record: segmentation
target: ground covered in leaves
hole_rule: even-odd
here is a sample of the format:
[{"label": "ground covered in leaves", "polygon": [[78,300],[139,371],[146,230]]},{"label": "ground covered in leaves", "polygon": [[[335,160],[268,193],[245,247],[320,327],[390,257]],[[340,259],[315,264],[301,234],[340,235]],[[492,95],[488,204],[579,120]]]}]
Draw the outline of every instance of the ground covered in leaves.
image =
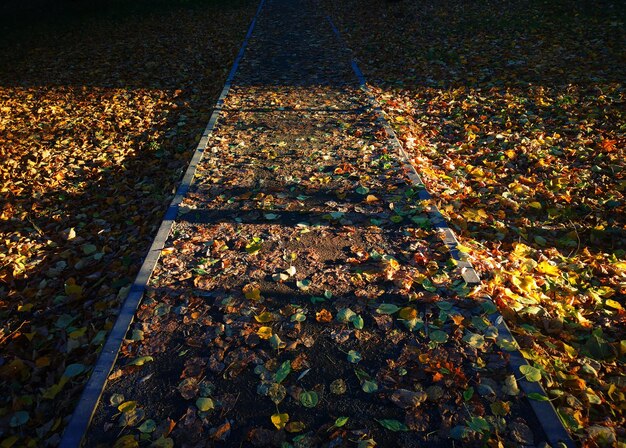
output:
[{"label": "ground covered in leaves", "polygon": [[4,29],[0,53],[0,351],[0,438],[3,447],[55,445],[110,327],[115,319],[117,308],[137,272],[183,170],[203,130],[256,6],[254,2],[231,2],[227,5],[173,2],[156,9],[120,8],[125,2],[111,2],[96,8],[97,18],[84,11],[65,11],[72,21],[29,17],[27,22]]},{"label": "ground covered in leaves", "polygon": [[426,208],[363,91],[359,89],[347,53],[314,1],[270,1],[262,14],[190,191],[187,195],[109,381],[87,437],[89,446],[198,446],[357,447],[470,446],[536,446],[545,440],[527,399],[546,400],[546,396],[524,397],[517,380],[537,381],[541,371],[528,365],[519,379],[507,369],[509,352],[517,346],[498,332],[496,305],[473,294],[428,217]]},{"label": "ground covered in leaves", "polygon": [[586,446],[613,446],[626,443],[625,305],[626,281],[625,187],[626,93],[625,16],[620,2],[555,1],[449,2],[400,1],[391,3],[357,0],[325,3],[348,40],[386,112],[444,214],[455,227],[485,281],[485,291],[493,296],[522,346],[524,355],[541,373],[541,381],[570,431]]}]

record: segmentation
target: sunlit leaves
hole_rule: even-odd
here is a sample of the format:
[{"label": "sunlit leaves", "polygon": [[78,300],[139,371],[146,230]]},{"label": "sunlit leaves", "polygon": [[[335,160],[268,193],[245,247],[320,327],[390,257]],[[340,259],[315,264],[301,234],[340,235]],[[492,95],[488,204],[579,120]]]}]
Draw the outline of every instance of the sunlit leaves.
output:
[{"label": "sunlit leaves", "polygon": [[276,413],[271,416],[271,421],[276,428],[280,430],[284,428],[289,420],[289,415],[286,413]]},{"label": "sunlit leaves", "polygon": [[273,321],[275,318],[273,314],[267,311],[265,311],[256,316],[255,314],[254,318],[257,322],[262,323],[267,323]]},{"label": "sunlit leaves", "polygon": [[335,421],[333,425],[334,427],[338,428],[342,427],[348,422],[349,418],[350,417],[338,417]]},{"label": "sunlit leaves", "polygon": [[269,339],[272,337],[273,333],[272,328],[267,326],[261,326],[257,331],[257,335],[262,339]]},{"label": "sunlit leaves", "polygon": [[248,285],[244,286],[243,291],[245,297],[250,300],[257,301],[261,300],[261,291],[259,287],[253,284],[246,284]]},{"label": "sunlit leaves", "polygon": [[246,244],[245,248],[246,252],[251,255],[257,254],[261,249],[262,245],[262,239],[259,237],[254,237]]},{"label": "sunlit leaves", "polygon": [[541,377],[541,371],[538,369],[529,365],[522,365],[519,369],[520,371],[525,377],[527,381],[534,382],[540,381]]}]

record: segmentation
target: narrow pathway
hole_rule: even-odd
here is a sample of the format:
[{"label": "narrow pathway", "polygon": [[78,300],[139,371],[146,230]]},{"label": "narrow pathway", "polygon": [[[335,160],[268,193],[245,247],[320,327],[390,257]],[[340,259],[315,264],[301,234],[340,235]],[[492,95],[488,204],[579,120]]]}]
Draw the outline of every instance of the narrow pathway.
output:
[{"label": "narrow pathway", "polygon": [[90,428],[87,446],[111,445],[120,438],[131,446],[157,441],[167,447],[171,438],[177,446],[369,446],[392,447],[480,445],[486,440],[500,441],[505,446],[539,445],[544,439],[533,413],[506,366],[512,343],[501,336],[488,318],[495,310],[491,303],[468,297],[469,290],[425,211],[425,206],[399,160],[351,69],[349,56],[311,0],[272,0],[264,8],[208,146],[136,316]]}]

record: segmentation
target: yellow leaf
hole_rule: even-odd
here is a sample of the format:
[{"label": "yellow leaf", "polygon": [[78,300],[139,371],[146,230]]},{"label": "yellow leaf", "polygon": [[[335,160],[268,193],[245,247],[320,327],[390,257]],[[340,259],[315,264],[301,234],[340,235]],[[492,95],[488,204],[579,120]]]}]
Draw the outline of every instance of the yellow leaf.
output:
[{"label": "yellow leaf", "polygon": [[457,246],[456,246],[459,251],[464,253],[467,254],[468,254],[473,250],[469,247],[461,244],[457,244]]},{"label": "yellow leaf", "polygon": [[540,203],[537,201],[533,201],[528,204],[529,206],[535,209],[540,210],[542,207],[541,203]]},{"label": "yellow leaf", "polygon": [[520,289],[525,292],[530,293],[534,292],[532,291],[538,287],[533,277],[529,276],[525,276],[521,277],[515,275],[511,277],[511,282]]},{"label": "yellow leaf", "polygon": [[295,433],[300,432],[305,429],[305,425],[303,422],[297,421],[295,422],[291,422],[286,425],[286,431],[291,433]]},{"label": "yellow leaf", "polygon": [[128,401],[121,403],[118,407],[119,411],[124,413],[132,411],[137,408],[137,402],[135,401]]},{"label": "yellow leaf", "polygon": [[566,352],[570,357],[575,358],[578,354],[575,348],[567,344],[563,343],[563,346]]},{"label": "yellow leaf", "polygon": [[614,300],[610,299],[608,299],[605,301],[605,305],[612,308],[619,310],[621,310],[623,309],[622,305],[618,302]]},{"label": "yellow leaf", "polygon": [[260,323],[265,323],[270,322],[274,320],[274,318],[273,314],[267,311],[266,311],[262,313],[254,316],[255,320]]},{"label": "yellow leaf", "polygon": [[542,261],[544,262],[539,263],[536,268],[539,272],[552,276],[560,276],[561,273],[558,267],[552,265],[548,262],[546,261]]},{"label": "yellow leaf", "polygon": [[626,262],[617,262],[611,265],[618,270],[622,271],[626,271]]},{"label": "yellow leaf", "polygon": [[513,253],[514,256],[519,258],[520,257],[525,257],[527,256],[531,253],[532,249],[528,246],[522,243],[516,243],[515,246]]},{"label": "yellow leaf", "polygon": [[280,430],[284,428],[289,420],[289,415],[286,413],[279,413],[271,415],[271,420],[275,427]]},{"label": "yellow leaf", "polygon": [[368,203],[377,202],[379,200],[376,196],[372,195],[367,195],[366,199],[364,200]]},{"label": "yellow leaf", "polygon": [[271,327],[263,326],[262,328],[261,326],[257,332],[258,336],[262,339],[270,339],[273,333]]},{"label": "yellow leaf", "polygon": [[417,312],[414,308],[410,307],[403,307],[398,313],[398,317],[401,319],[408,320],[412,320],[416,318],[417,318]]},{"label": "yellow leaf", "polygon": [[243,287],[243,292],[246,299],[258,301],[261,300],[260,289],[260,288],[256,286],[251,284],[248,284]]}]

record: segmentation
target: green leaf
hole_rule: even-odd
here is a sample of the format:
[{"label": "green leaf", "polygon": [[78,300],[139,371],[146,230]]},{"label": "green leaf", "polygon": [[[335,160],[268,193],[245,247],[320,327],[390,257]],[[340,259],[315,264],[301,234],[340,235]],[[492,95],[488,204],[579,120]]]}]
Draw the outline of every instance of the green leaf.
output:
[{"label": "green leaf", "polygon": [[485,313],[490,314],[497,312],[497,308],[494,303],[490,300],[486,300],[481,303],[481,305]]},{"label": "green leaf", "polygon": [[354,328],[361,330],[364,326],[364,322],[362,317],[359,315],[353,315],[355,316],[351,316],[350,321],[353,324]]},{"label": "green leaf", "polygon": [[539,393],[533,392],[534,393],[530,393],[526,396],[530,399],[538,401],[550,401],[549,398],[544,395]]},{"label": "green leaf", "polygon": [[346,424],[349,419],[349,417],[345,416],[343,417],[339,417],[335,420],[334,427],[338,427],[336,428],[342,427]]},{"label": "green leaf", "polygon": [[274,375],[274,380],[276,383],[280,383],[288,376],[292,369],[291,370],[291,365],[290,361],[286,360],[288,361],[283,362],[279,368]]},{"label": "green leaf", "polygon": [[349,362],[357,364],[362,358],[361,355],[358,351],[353,350],[350,350],[348,353],[347,358]]},{"label": "green leaf", "polygon": [[278,350],[286,345],[280,338],[277,334],[273,334],[269,339],[270,346],[274,349]]},{"label": "green leaf", "polygon": [[445,301],[437,301],[436,304],[438,308],[445,311],[449,311],[451,310],[453,306],[451,302]]},{"label": "green leaf", "polygon": [[464,400],[467,401],[468,401],[473,397],[474,393],[474,388],[472,387],[470,387],[464,391],[463,396]]},{"label": "green leaf", "polygon": [[473,348],[477,349],[481,349],[485,344],[485,339],[482,335],[475,333],[470,332],[468,331],[463,338],[464,343],[465,342]]},{"label": "green leaf", "polygon": [[305,392],[301,393],[299,398],[301,403],[304,407],[311,408],[313,408],[318,404],[319,398],[316,392],[312,391],[307,391],[309,392]]},{"label": "green leaf", "polygon": [[144,333],[142,330],[134,329],[131,337],[130,340],[135,341],[142,341],[144,338]]},{"label": "green leaf", "polygon": [[362,390],[367,393],[373,393],[377,391],[378,389],[378,385],[376,382],[369,380],[364,380],[362,384]]},{"label": "green leaf", "polygon": [[362,186],[360,186],[356,188],[356,192],[359,194],[364,195],[368,193],[369,193],[370,189],[366,187]]},{"label": "green leaf", "polygon": [[154,420],[150,419],[148,419],[143,422],[138,428],[139,431],[143,433],[151,433],[155,431],[157,425],[156,424]]},{"label": "green leaf", "polygon": [[438,343],[444,343],[448,340],[449,336],[448,334],[443,331],[439,330],[435,330],[430,332],[430,337],[431,341]]},{"label": "green leaf", "polygon": [[397,306],[393,304],[388,304],[382,303],[375,311],[379,314],[393,314],[400,310],[400,307]]},{"label": "green leaf", "polygon": [[616,351],[607,342],[602,336],[601,332],[593,331],[588,340],[584,346],[585,351],[594,359],[601,360],[605,360],[613,358],[616,356]]},{"label": "green leaf", "polygon": [[468,437],[472,434],[472,432],[468,427],[460,425],[457,425],[450,430],[450,437],[457,440],[461,440]]},{"label": "green leaf", "polygon": [[152,356],[143,356],[134,359],[127,364],[129,366],[141,366],[145,364],[146,362],[150,362],[154,360]]},{"label": "green leaf", "polygon": [[437,288],[432,282],[432,281],[428,279],[424,279],[421,285],[427,291],[432,292],[436,292]]},{"label": "green leaf", "polygon": [[66,367],[66,368],[63,374],[64,377],[71,378],[77,376],[84,372],[87,368],[82,364],[71,364]]},{"label": "green leaf", "polygon": [[489,424],[484,418],[480,417],[474,417],[469,421],[467,421],[468,427],[477,432],[482,433],[485,431],[489,431],[490,430],[490,426]]},{"label": "green leaf", "polygon": [[516,341],[514,339],[510,339],[503,337],[498,337],[497,341],[497,345],[502,349],[506,351],[514,351],[519,349],[520,348]]},{"label": "green leaf", "polygon": [[376,419],[377,422],[382,426],[387,429],[395,432],[402,431],[409,431],[409,428],[405,425],[399,421],[394,419],[384,419],[380,420]]},{"label": "green leaf", "polygon": [[542,376],[540,370],[536,368],[529,365],[522,365],[519,369],[521,373],[525,376],[526,380],[530,382],[536,382],[540,381]]},{"label": "green leaf", "polygon": [[196,400],[196,405],[200,411],[204,411],[203,412],[211,410],[215,408],[215,403],[213,399],[206,397],[201,397]]},{"label": "green leaf", "polygon": [[339,310],[336,316],[336,320],[340,322],[345,323],[349,322],[356,314],[349,308],[344,308]]}]

